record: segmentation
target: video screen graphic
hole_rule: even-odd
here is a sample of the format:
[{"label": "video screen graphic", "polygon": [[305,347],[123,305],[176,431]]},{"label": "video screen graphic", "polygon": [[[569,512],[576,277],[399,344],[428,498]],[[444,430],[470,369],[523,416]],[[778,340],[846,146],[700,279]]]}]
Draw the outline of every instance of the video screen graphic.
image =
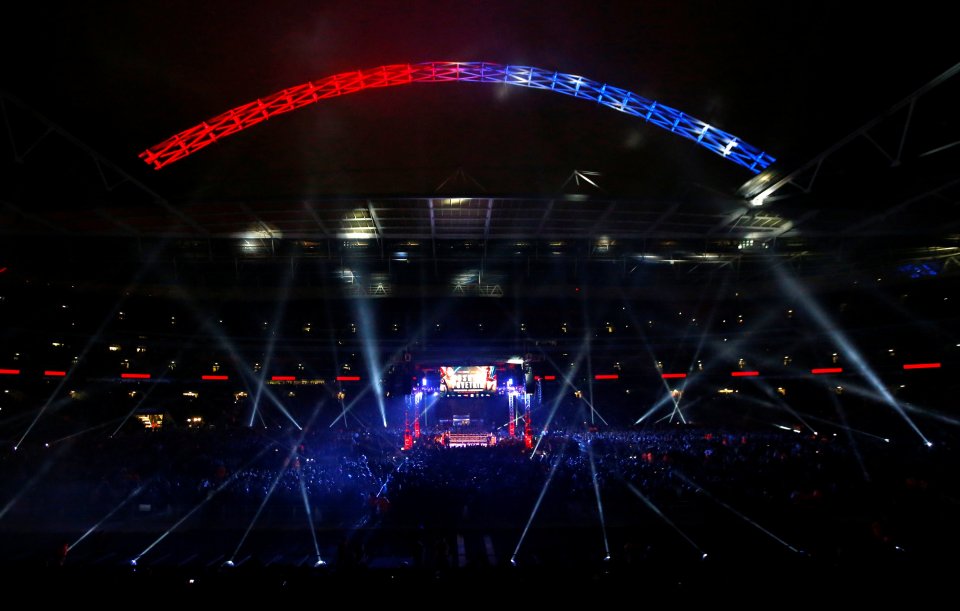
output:
[{"label": "video screen graphic", "polygon": [[480,395],[491,395],[497,393],[497,372],[495,366],[442,366],[440,370],[440,379],[439,392],[445,396]]}]

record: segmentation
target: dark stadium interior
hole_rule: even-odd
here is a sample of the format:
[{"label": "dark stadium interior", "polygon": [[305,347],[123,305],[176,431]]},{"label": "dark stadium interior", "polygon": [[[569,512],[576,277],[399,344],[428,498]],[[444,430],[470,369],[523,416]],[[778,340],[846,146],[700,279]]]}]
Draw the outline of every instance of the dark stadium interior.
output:
[{"label": "dark stadium interior", "polygon": [[[490,596],[509,584],[530,602],[578,588],[644,589],[681,598],[748,596],[766,587],[815,600],[826,591],[931,593],[957,550],[960,332],[960,133],[954,114],[960,95],[960,67],[946,17],[920,7],[889,13],[827,3],[303,3],[186,2],[25,7],[0,27],[0,568],[10,592],[37,579],[79,594],[132,585],[161,593],[282,594],[370,584],[377,594],[406,595],[416,586]],[[227,111],[299,84],[382,68],[415,81],[360,87],[260,123],[267,113],[207,147],[179,143],[169,167],[154,169],[139,158],[193,125],[210,132]],[[682,111],[666,126],[604,101],[602,85]],[[422,78],[423,62],[465,73],[487,61],[497,76],[519,68],[528,82]],[[733,160],[751,145],[775,160],[766,169]],[[566,97],[544,90],[559,74],[577,87]],[[709,129],[737,135],[711,148]],[[581,84],[601,91],[595,103],[578,94]],[[699,127],[680,135],[681,120]]]}]

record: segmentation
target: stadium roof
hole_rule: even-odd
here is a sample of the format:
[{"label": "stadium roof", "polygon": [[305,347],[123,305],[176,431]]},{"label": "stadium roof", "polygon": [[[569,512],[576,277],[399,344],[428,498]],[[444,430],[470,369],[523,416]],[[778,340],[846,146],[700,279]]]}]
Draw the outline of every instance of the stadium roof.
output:
[{"label": "stadium roof", "polygon": [[[272,3],[253,6],[222,2],[172,2],[161,6],[110,2],[110,6],[26,7],[4,27],[1,88],[5,129],[0,196],[0,232],[10,237],[169,237],[312,241],[373,240],[384,257],[389,243],[523,241],[630,242],[630,252],[650,252],[652,242],[689,241],[702,253],[716,243],[792,243],[792,250],[827,252],[864,240],[923,249],[956,248],[960,229],[956,107],[960,85],[948,40],[923,12],[882,14],[818,4],[552,3],[548,7],[513,3]],[[753,172],[642,119],[594,103],[531,88],[467,82],[376,88],[318,102],[250,127],[157,171],[137,156],[183,130],[290,87],[346,72],[425,61],[484,61],[576,75],[659,102],[768,152],[777,161],[748,188]]]}]

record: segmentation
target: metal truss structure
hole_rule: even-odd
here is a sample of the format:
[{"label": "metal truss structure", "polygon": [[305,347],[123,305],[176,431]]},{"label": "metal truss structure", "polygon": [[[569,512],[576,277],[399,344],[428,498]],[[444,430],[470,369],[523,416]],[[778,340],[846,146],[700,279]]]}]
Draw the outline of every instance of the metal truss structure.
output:
[{"label": "metal truss structure", "polygon": [[[777,256],[809,275],[821,273],[840,279],[836,262],[870,252],[863,265],[879,271],[935,261],[943,273],[958,274],[960,186],[955,108],[960,92],[959,63],[790,174],[760,173],[736,195],[705,190],[686,194],[630,195],[607,187],[599,168],[574,170],[556,192],[509,197],[498,184],[481,184],[461,168],[430,193],[399,196],[384,194],[271,198],[258,195],[239,201],[213,198],[186,203],[169,200],[84,142],[18,99],[0,92],[0,114],[7,128],[0,139],[2,184],[0,192],[0,266],[35,252],[63,252],[63,263],[76,260],[72,253],[95,251],[107,261],[141,257],[159,247],[186,274],[191,261],[225,266],[217,272],[241,278],[280,263],[296,267],[303,259],[337,279],[344,296],[401,297],[405,288],[403,270],[430,267],[435,278],[450,274],[436,294],[458,297],[501,297],[510,292],[510,277],[522,266],[528,276],[561,264],[576,272],[605,266],[627,278],[634,270],[660,270],[655,275],[674,284],[724,266],[732,266],[740,278],[751,277],[751,261]],[[465,64],[446,64],[450,81],[466,74]],[[519,79],[519,67],[498,68]],[[581,98],[589,88],[580,83]]]},{"label": "metal truss structure", "polygon": [[[851,162],[851,158],[868,158],[870,163],[871,181],[877,182],[875,168],[899,169],[905,166],[917,166],[920,162],[954,148],[960,143],[955,137],[956,129],[952,111],[956,101],[957,83],[954,79],[960,74],[960,63],[956,63],[887,110],[833,144],[816,156],[792,171],[782,175],[767,173],[754,177],[740,188],[740,195],[757,205],[811,194],[824,176],[828,163],[838,167],[848,183],[861,170]],[[925,199],[943,196],[943,192],[956,187],[960,182],[952,172],[945,178],[937,177],[938,184],[930,184],[932,177],[914,181],[920,185],[919,191],[877,214],[858,219],[842,233],[849,234],[883,221]],[[926,105],[916,106],[922,97]],[[856,144],[868,144],[858,150]],[[908,146],[908,135],[912,141]]]},{"label": "metal truss structure", "polygon": [[184,158],[220,140],[271,118],[323,100],[371,89],[418,83],[453,82],[496,83],[551,91],[594,102],[633,116],[690,140],[755,173],[763,172],[775,158],[731,134],[673,108],[645,98],[630,91],[575,75],[526,66],[501,65],[487,62],[422,62],[424,63],[386,65],[371,69],[337,74],[282,90],[266,97],[242,105],[178,133],[141,153],[140,158],[157,169]]}]

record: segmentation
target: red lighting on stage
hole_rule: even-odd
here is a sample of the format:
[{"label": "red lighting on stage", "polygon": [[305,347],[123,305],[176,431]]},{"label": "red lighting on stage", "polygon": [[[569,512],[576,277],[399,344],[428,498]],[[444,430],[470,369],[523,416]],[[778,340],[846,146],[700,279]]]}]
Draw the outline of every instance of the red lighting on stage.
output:
[{"label": "red lighting on stage", "polygon": [[226,375],[202,375],[200,380],[207,381],[225,381],[230,378]]},{"label": "red lighting on stage", "polygon": [[842,373],[844,368],[837,367],[835,368],[817,368],[811,369],[811,373],[817,375],[821,374]]},{"label": "red lighting on stage", "polygon": [[4,267],[0,268],[0,273],[5,273],[8,269],[7,267]]},{"label": "red lighting on stage", "polygon": [[759,376],[759,371],[735,371],[730,373],[732,377],[754,377]]},{"label": "red lighting on stage", "polygon": [[408,450],[412,449],[413,445],[413,437],[412,437],[409,423],[410,413],[409,404],[404,410],[405,427],[404,428],[404,442],[403,449]]},{"label": "red lighting on stage", "polygon": [[0,375],[19,375],[21,370],[17,369],[0,369]]},{"label": "red lighting on stage", "polygon": [[554,381],[556,380],[556,376],[554,375],[544,375],[543,378],[544,381]]},{"label": "red lighting on stage", "polygon": [[596,380],[618,380],[620,375],[616,374],[598,374],[594,376]]},{"label": "red lighting on stage", "polygon": [[922,363],[904,364],[903,367],[904,370],[922,369],[937,369],[941,368],[941,363],[937,362],[932,363]]},{"label": "red lighting on stage", "polygon": [[150,379],[152,374],[147,373],[122,373],[121,376],[122,379]]},{"label": "red lighting on stage", "polygon": [[687,373],[663,373],[661,377],[664,379],[682,379],[687,377]]},{"label": "red lighting on stage", "polygon": [[533,440],[531,420],[529,408],[526,411],[524,419],[524,444],[525,448],[529,450],[533,448]]},{"label": "red lighting on stage", "polygon": [[362,378],[359,376],[344,376],[336,376],[336,381],[341,382],[359,382]]},{"label": "red lighting on stage", "polygon": [[291,376],[273,375],[275,376],[271,376],[271,381],[293,381],[297,380],[295,376]]},{"label": "red lighting on stage", "polygon": [[65,371],[46,370],[44,372],[44,376],[51,377],[63,377],[67,376]]}]

